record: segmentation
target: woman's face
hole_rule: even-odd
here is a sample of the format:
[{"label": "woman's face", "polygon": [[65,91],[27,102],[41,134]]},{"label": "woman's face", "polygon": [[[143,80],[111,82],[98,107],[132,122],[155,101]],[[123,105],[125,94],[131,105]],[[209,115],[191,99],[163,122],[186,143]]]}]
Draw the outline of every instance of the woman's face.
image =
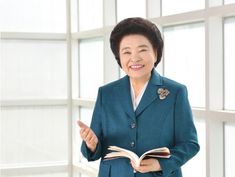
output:
[{"label": "woman's face", "polygon": [[148,39],[144,36],[142,35],[137,34],[133,35],[130,35],[124,36],[120,43],[119,51],[121,66],[125,73],[129,76],[131,80],[136,81],[146,81],[150,78],[151,74],[151,70],[154,68],[154,64],[156,61],[156,55],[151,44]]}]

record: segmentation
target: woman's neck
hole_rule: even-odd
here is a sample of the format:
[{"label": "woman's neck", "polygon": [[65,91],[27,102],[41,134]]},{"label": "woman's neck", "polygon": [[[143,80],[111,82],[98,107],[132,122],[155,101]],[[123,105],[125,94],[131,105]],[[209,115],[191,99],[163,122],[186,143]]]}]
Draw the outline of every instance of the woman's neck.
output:
[{"label": "woman's neck", "polygon": [[136,79],[130,78],[130,81],[132,85],[135,95],[135,99],[137,97],[146,83],[150,78],[149,76],[148,78],[144,79]]}]

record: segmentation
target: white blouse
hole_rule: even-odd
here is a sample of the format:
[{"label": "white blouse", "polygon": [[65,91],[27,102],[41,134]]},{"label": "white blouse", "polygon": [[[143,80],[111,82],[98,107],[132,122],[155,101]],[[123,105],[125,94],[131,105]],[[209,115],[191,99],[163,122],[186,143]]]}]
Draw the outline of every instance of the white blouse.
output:
[{"label": "white blouse", "polygon": [[130,80],[131,94],[132,102],[134,111],[135,111],[139,104],[145,91],[149,81],[146,82],[138,96],[135,98],[135,95],[133,87],[131,82]]}]

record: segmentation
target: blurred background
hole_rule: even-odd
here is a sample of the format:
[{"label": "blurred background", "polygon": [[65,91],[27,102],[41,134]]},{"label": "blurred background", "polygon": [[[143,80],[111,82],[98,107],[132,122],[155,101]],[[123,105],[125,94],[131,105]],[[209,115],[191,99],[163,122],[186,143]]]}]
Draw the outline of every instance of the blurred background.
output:
[{"label": "blurred background", "polygon": [[160,74],[187,85],[195,123],[198,131],[199,141],[201,148],[199,154],[183,167],[184,177],[234,177],[235,158],[235,49],[235,0],[0,0],[0,50],[1,106],[0,129],[0,177],[96,177],[99,162],[87,162],[80,153],[81,141],[76,121],[80,119],[89,125],[98,88],[98,87],[121,77],[125,74],[120,70],[109,47],[109,35],[114,25],[124,18],[138,16],[149,19],[157,25],[161,31],[165,42],[163,59],[157,69]]}]

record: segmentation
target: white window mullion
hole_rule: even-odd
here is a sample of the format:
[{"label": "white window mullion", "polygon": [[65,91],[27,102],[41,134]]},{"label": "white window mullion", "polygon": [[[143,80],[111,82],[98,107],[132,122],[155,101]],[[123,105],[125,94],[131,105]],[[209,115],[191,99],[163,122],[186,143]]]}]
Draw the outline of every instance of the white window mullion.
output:
[{"label": "white window mullion", "polygon": [[67,116],[68,138],[67,140],[68,144],[68,177],[73,177],[73,138],[72,140],[73,134],[72,128],[73,126],[73,117],[72,119],[73,114],[72,95],[72,50],[71,31],[71,0],[66,0],[66,29],[67,47],[67,114],[68,118]]},{"label": "white window mullion", "polygon": [[66,40],[66,34],[64,33],[43,33],[27,32],[1,32],[1,37],[0,39],[13,39],[15,40],[17,39],[28,40],[26,39],[31,40],[64,40],[62,41]]},{"label": "white window mullion", "polygon": [[116,20],[116,0],[103,0],[103,26],[105,27],[109,26],[113,26],[115,24]]},{"label": "white window mullion", "polygon": [[223,123],[221,120],[217,119],[211,115],[211,111],[216,110],[222,110],[223,106],[223,37],[222,17],[207,17],[206,22],[205,20],[206,26],[206,137],[207,141],[206,142],[207,152],[206,150],[207,158],[206,162],[207,170],[207,177],[220,177],[224,176],[224,171],[223,167],[224,161],[223,155],[224,157],[223,145],[224,141],[223,132]]},{"label": "white window mullion", "polygon": [[147,4],[146,3],[147,11],[147,18],[156,18],[161,16],[161,0],[146,0]]}]

